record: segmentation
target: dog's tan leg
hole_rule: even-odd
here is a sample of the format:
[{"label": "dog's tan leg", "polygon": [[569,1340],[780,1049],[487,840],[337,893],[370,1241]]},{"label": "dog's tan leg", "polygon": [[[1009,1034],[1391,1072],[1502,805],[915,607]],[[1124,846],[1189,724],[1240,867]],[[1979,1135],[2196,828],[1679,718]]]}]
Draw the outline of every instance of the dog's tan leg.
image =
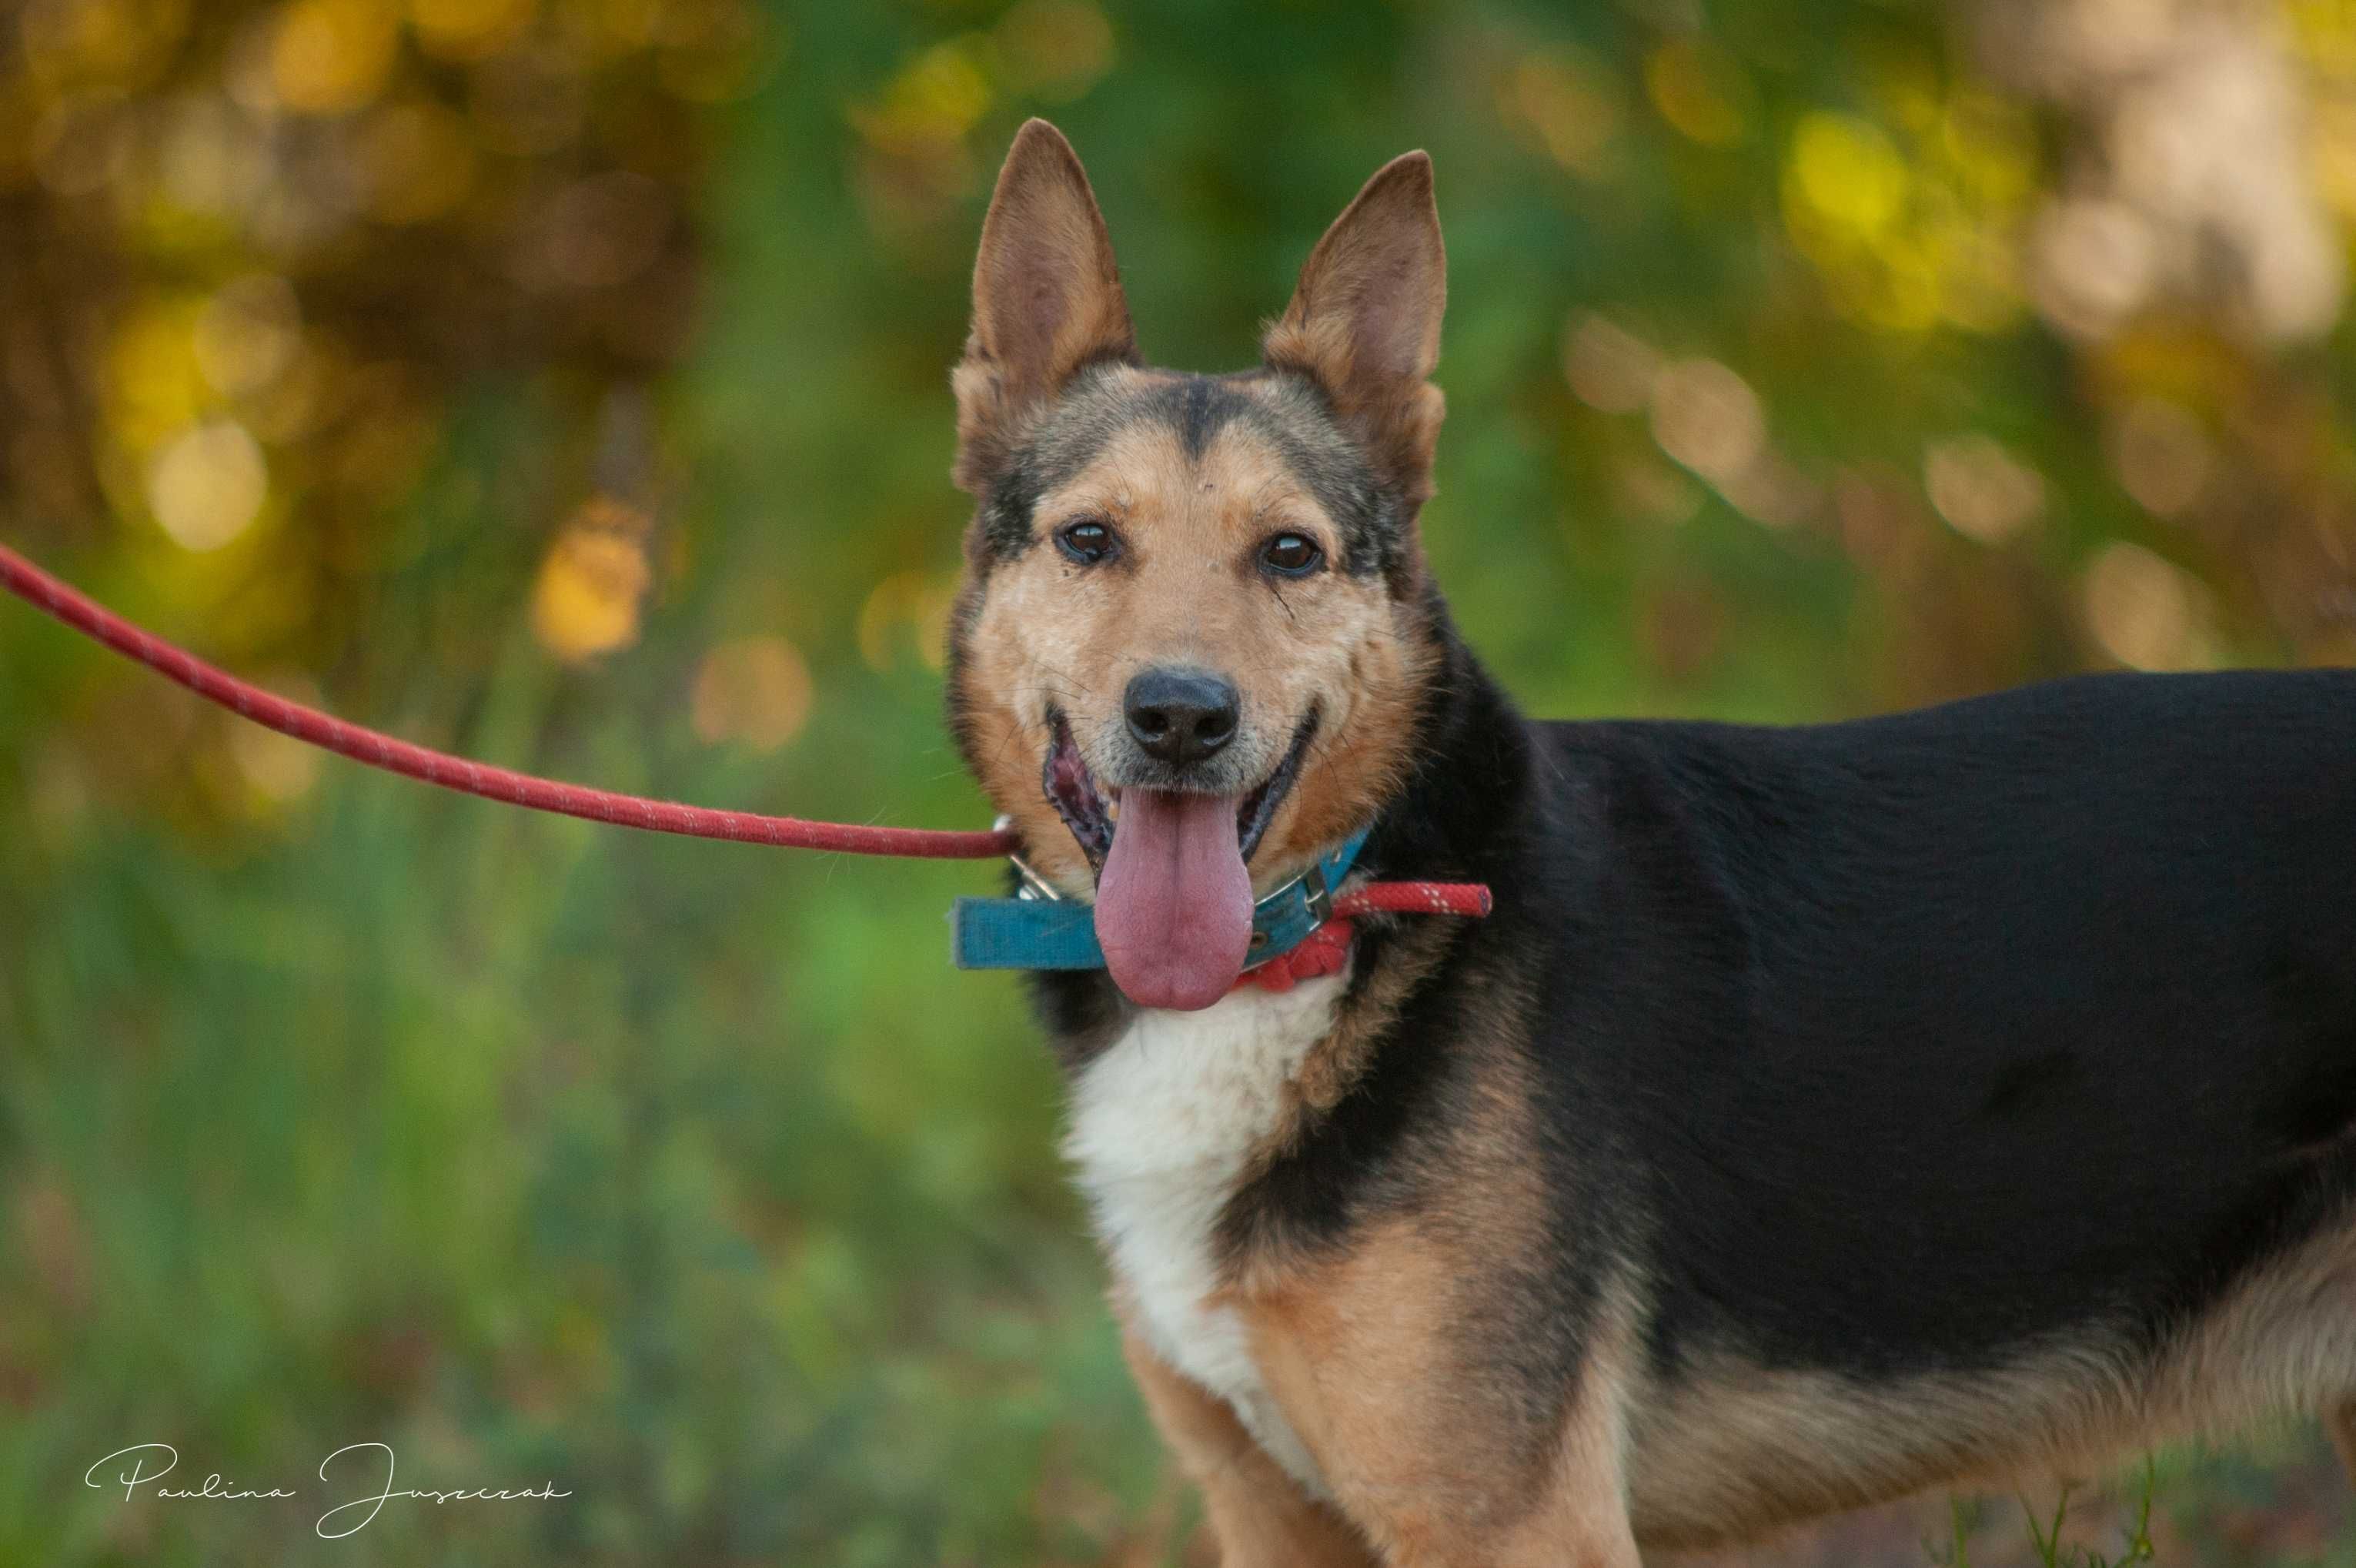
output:
[{"label": "dog's tan leg", "polygon": [[2356,1485],[2356,1397],[2351,1397],[2327,1409],[2324,1418],[2326,1429],[2331,1438],[2344,1470],[2352,1485]]},{"label": "dog's tan leg", "polygon": [[1408,1568],[1637,1568],[1640,1562],[1627,1509],[1623,1472],[1620,1332],[1599,1326],[1573,1385],[1558,1402],[1536,1401],[1517,1368],[1474,1337],[1483,1318],[1460,1292],[1474,1268],[1448,1244],[1405,1221],[1363,1232],[1351,1251],[1254,1297],[1245,1306],[1258,1366],[1276,1402],[1315,1460],[1342,1512],[1362,1529],[1388,1563]]},{"label": "dog's tan leg", "polygon": [[1511,1492],[1487,1497],[1428,1489],[1386,1494],[1355,1485],[1344,1493],[1344,1505],[1366,1514],[1397,1568],[1642,1568],[1613,1465],[1594,1455],[1573,1452],[1532,1500]]},{"label": "dog's tan leg", "polygon": [[1158,1428],[1190,1478],[1202,1489],[1223,1568],[1376,1568],[1378,1560],[1361,1536],[1331,1508],[1308,1497],[1243,1427],[1231,1407],[1174,1371],[1131,1335],[1125,1336],[1124,1351]]},{"label": "dog's tan leg", "polygon": [[[1627,1510],[1616,1435],[1598,1402],[1582,1399],[1569,1414],[1559,1444],[1537,1471],[1456,1469],[1430,1444],[1451,1441],[1432,1426],[1420,1434],[1381,1435],[1361,1427],[1359,1437],[1334,1444],[1333,1456],[1337,1500],[1352,1517],[1362,1521],[1395,1568],[1641,1568]],[[1464,1432],[1450,1434],[1477,1453],[1481,1436]]]}]

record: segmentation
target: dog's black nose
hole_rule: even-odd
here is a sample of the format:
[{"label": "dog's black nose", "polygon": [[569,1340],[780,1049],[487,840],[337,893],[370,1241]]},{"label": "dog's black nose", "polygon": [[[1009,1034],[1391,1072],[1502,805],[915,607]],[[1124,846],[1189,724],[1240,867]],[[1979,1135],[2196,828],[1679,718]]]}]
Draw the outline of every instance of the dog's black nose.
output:
[{"label": "dog's black nose", "polygon": [[1125,720],[1134,739],[1150,757],[1176,767],[1196,762],[1218,751],[1234,736],[1239,718],[1238,694],[1231,682],[1215,674],[1194,669],[1165,668],[1144,671],[1130,681],[1124,697]]}]

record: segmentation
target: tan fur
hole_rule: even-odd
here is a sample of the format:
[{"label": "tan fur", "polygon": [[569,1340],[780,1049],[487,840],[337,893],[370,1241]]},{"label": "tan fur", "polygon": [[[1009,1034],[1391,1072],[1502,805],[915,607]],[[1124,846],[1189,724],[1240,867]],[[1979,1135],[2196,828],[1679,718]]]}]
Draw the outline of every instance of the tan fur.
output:
[{"label": "tan fur", "polygon": [[1991,1372],[1913,1377],[1868,1384],[1819,1373],[1768,1372],[1734,1362],[1701,1369],[1676,1391],[1654,1391],[1636,1431],[1633,1506],[1638,1536],[1648,1544],[1687,1549],[1745,1541],[1804,1519],[1944,1486],[2008,1486],[2053,1476],[2102,1475],[2141,1448],[2192,1435],[2232,1437],[2268,1420],[2320,1410],[2345,1444],[2351,1396],[2356,1392],[2356,1236],[2343,1228],[2258,1275],[2166,1351],[2157,1367],[2136,1361],[2125,1346],[2090,1339],[2052,1346]]},{"label": "tan fur", "polygon": [[1136,1334],[1124,1335],[1124,1352],[1159,1431],[1187,1475],[1202,1490],[1223,1568],[1374,1568],[1379,1562],[1360,1533],[1328,1505],[1307,1498],[1246,1431],[1228,1404],[1209,1395],[1161,1361]]},{"label": "tan fur", "polygon": [[[2337,1231],[2260,1275],[2150,1365],[2137,1365],[2121,1345],[2079,1342],[2054,1347],[1993,1372],[1922,1377],[1868,1384],[1819,1373],[1770,1372],[1735,1360],[1698,1369],[1675,1391],[1647,1386],[1625,1333],[1599,1335],[1547,1467],[1532,1472],[1506,1387],[1484,1384],[1480,1365],[1481,1293],[1539,1240],[1521,1233],[1529,1198],[1509,1198],[1489,1213],[1465,1211],[1502,1173],[1483,1161],[1453,1187],[1461,1196],[1437,1219],[1373,1228],[1343,1256],[1247,1294],[1262,1367],[1285,1416],[1315,1456],[1338,1503],[1399,1563],[1635,1563],[1634,1547],[1693,1551],[1754,1541],[1804,1520],[1938,1487],[1998,1487],[2106,1472],[2143,1447],[2195,1435],[2231,1436],[2271,1418],[2318,1408],[2356,1481],[2356,1236]],[[1631,1291],[1612,1320],[1630,1321]],[[1621,1411],[1643,1412],[1623,1433]]]},{"label": "tan fur", "polygon": [[[1239,688],[1244,715],[1237,744],[1255,778],[1274,772],[1303,716],[1317,708],[1321,733],[1253,860],[1254,883],[1264,892],[1297,873],[1319,851],[1366,816],[1406,768],[1409,712],[1425,674],[1420,639],[1380,583],[1330,571],[1272,589],[1254,564],[1259,544],[1280,530],[1304,532],[1338,555],[1339,528],[1261,439],[1238,424],[1224,428],[1195,459],[1167,427],[1145,423],[1117,434],[1087,468],[1038,501],[1042,530],[1084,514],[1107,519],[1125,542],[1121,561],[1082,574],[1046,544],[993,570],[966,640],[962,681],[986,789],[1013,817],[1043,875],[1078,897],[1093,893],[1086,860],[1039,789],[1050,703],[1065,714],[1084,758],[1101,774],[1121,722],[1121,693],[1131,677],[1151,664],[1199,663],[1221,669]],[[1125,370],[1116,373],[1146,382],[1153,372]]]},{"label": "tan fur", "polygon": [[1372,1223],[1343,1253],[1307,1261],[1262,1255],[1241,1270],[1232,1298],[1251,1326],[1256,1357],[1276,1402],[1313,1456],[1333,1496],[1397,1563],[1583,1564],[1590,1568],[1633,1568],[1636,1559],[1621,1497],[1622,1398],[1630,1312],[1615,1309],[1597,1326],[1579,1388],[1534,1391],[1519,1369],[1498,1303],[1532,1286],[1520,1273],[1545,1262],[1549,1245],[1526,1072],[1503,1052],[1473,1077],[1467,1111],[1443,1146],[1422,1151],[1425,1165],[1450,1172],[1438,1205],[1413,1217]]},{"label": "tan fur", "polygon": [[1066,140],[1046,121],[1033,119],[1020,130],[1002,168],[980,240],[973,285],[974,318],[964,359],[951,378],[959,410],[958,482],[970,490],[980,483],[989,461],[1019,425],[1084,365],[1099,359],[1134,357],[1134,334],[1108,234],[1083,168]]},{"label": "tan fur", "polygon": [[1476,1355],[1482,1277],[1473,1237],[1412,1221],[1380,1227],[1333,1263],[1248,1302],[1256,1350],[1271,1391],[1314,1457],[1343,1511],[1364,1525],[1395,1563],[1634,1565],[1634,1550],[1620,1496],[1620,1415],[1609,1357],[1591,1359],[1583,1385],[1564,1398],[1551,1441],[1527,1442],[1527,1392]]}]

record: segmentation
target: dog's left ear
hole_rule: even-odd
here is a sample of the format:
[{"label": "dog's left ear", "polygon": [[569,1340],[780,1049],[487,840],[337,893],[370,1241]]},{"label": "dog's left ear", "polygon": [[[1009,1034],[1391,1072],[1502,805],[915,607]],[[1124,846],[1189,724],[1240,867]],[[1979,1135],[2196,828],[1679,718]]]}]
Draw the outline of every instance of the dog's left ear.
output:
[{"label": "dog's left ear", "polygon": [[987,482],[1024,415],[1054,397],[1078,370],[1099,360],[1136,358],[1134,334],[1108,231],[1081,164],[1067,140],[1049,122],[1034,118],[1021,127],[1002,167],[981,232],[973,284],[973,321],[965,354],[952,379],[959,412],[959,447],[954,476],[959,487],[977,493]]},{"label": "dog's left ear", "polygon": [[1419,150],[1401,156],[1379,170],[1327,231],[1304,265],[1292,301],[1263,338],[1263,358],[1271,368],[1302,372],[1320,384],[1386,479],[1403,489],[1411,506],[1430,495],[1430,471],[1445,402],[1428,379],[1437,362],[1446,290],[1445,258],[1429,156]]}]

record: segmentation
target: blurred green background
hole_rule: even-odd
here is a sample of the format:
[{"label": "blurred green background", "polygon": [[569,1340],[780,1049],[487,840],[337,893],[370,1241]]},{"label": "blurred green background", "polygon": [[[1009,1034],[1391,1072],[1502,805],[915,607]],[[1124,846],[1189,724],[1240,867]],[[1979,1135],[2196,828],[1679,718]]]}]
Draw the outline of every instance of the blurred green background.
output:
[{"label": "blurred green background", "polygon": [[[946,482],[970,249],[997,156],[1025,114],[1056,118],[1088,161],[1151,355],[1194,369],[1240,366],[1322,228],[1381,160],[1416,145],[1435,154],[1453,275],[1441,380],[1452,411],[1424,535],[1470,638],[1533,712],[1833,718],[2085,667],[2348,661],[2356,656],[2356,397],[2343,296],[2356,199],[2356,9],[2338,0],[1629,0],[1591,5],[674,0],[16,0],[0,12],[0,533],[117,608],[272,686],[424,742],[562,777],[714,804],[942,827],[984,819],[938,727],[940,638],[967,505]],[[1057,1088],[1008,979],[951,973],[942,912],[994,873],[659,840],[466,801],[329,761],[223,716],[33,616],[0,611],[0,1563],[1152,1563],[1205,1559],[1119,1363],[1094,1259],[1055,1156]],[[2155,1528],[2163,1563],[2356,1563],[2340,1485],[2308,1433],[2237,1460],[2169,1459]],[[352,1441],[391,1444],[402,1486],[558,1486],[561,1502],[399,1504],[348,1540],[316,1540],[320,1460]],[[83,1484],[93,1460],[138,1441],[178,1447],[177,1482],[297,1487],[296,1502],[132,1501]],[[1776,1563],[1922,1563],[1937,1501],[1803,1537]],[[1976,1561],[2019,1561],[2019,1530],[1993,1510]]]}]

